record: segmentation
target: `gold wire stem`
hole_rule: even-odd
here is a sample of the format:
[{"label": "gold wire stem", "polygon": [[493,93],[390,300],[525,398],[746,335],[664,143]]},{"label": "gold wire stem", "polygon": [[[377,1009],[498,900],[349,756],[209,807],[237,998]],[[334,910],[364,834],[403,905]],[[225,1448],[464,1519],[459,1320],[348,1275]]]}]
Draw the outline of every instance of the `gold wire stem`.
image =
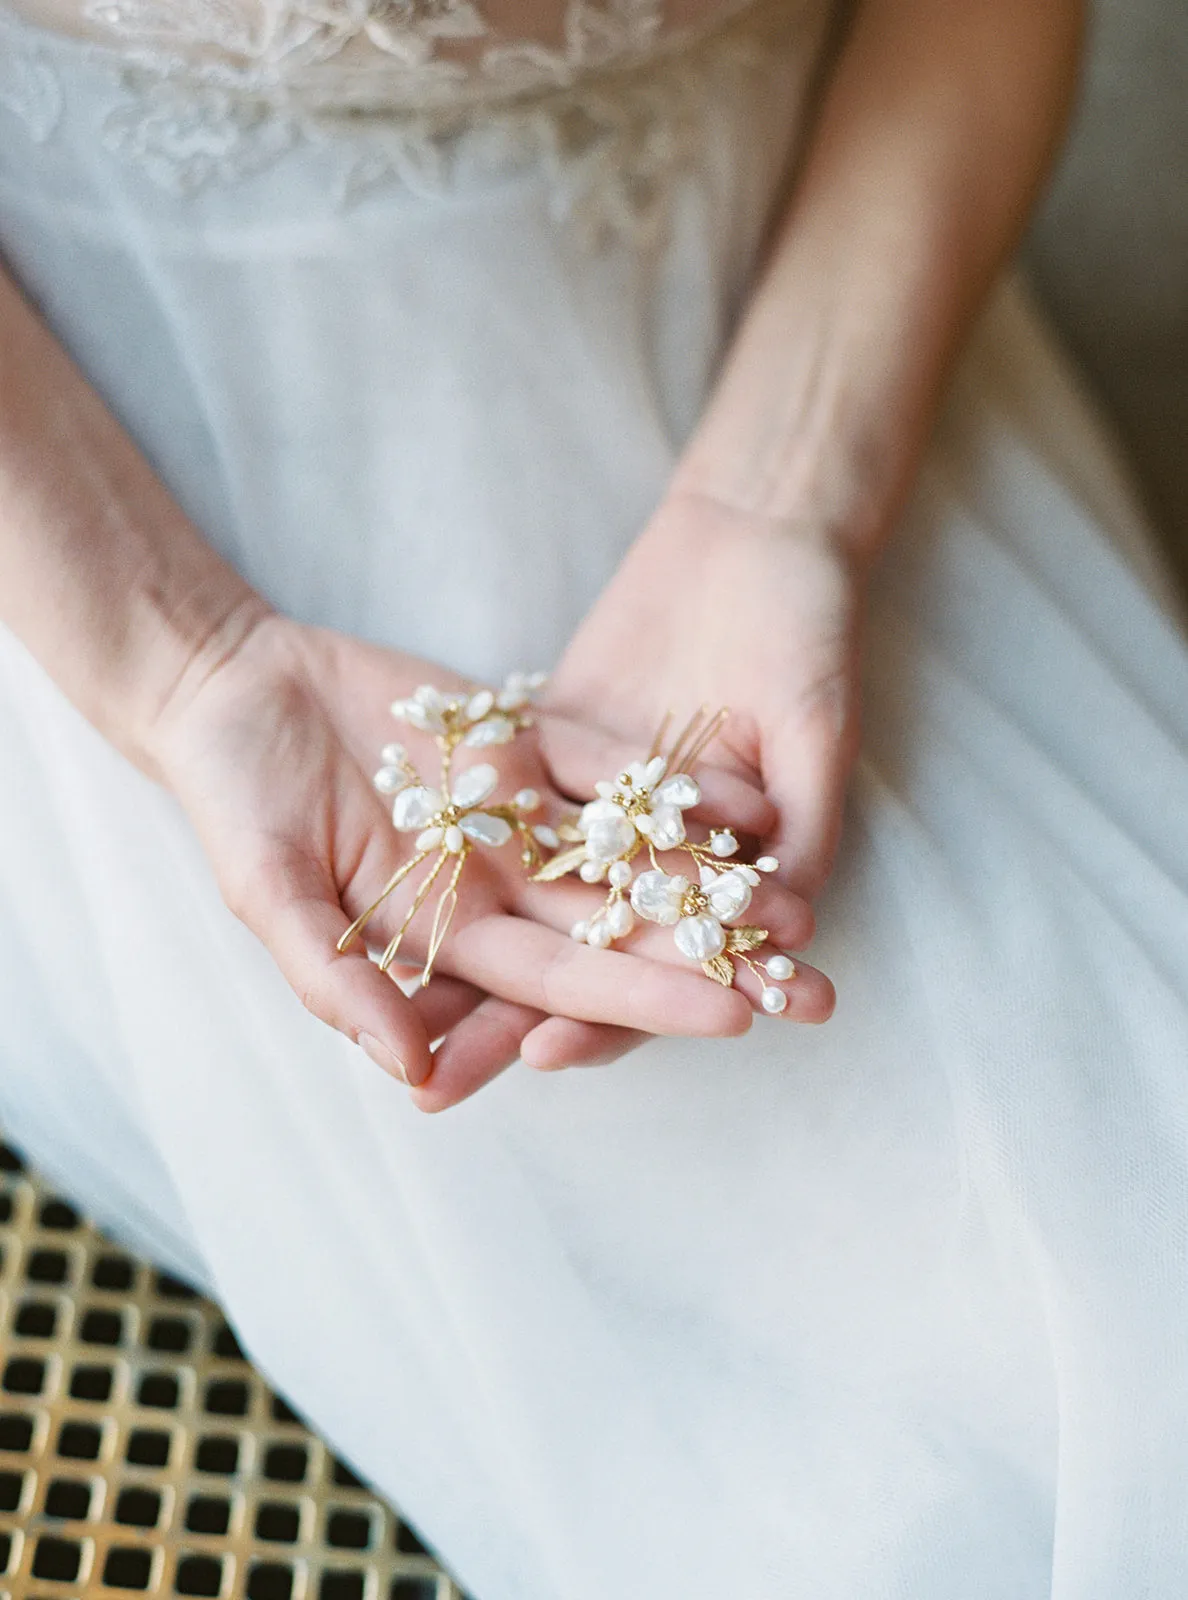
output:
[{"label": "gold wire stem", "polygon": [[713,739],[717,736],[729,715],[729,708],[722,706],[702,730],[682,758],[684,764],[680,770],[691,770]]},{"label": "gold wire stem", "polygon": [[669,727],[671,723],[673,713],[670,708],[665,713],[650,745],[646,761],[648,763],[660,754]]},{"label": "gold wire stem", "polygon": [[428,952],[420,983],[422,989],[428,986],[435,961],[448,931],[458,904],[457,885],[461,875],[468,850],[464,848],[459,855],[449,882],[436,907],[429,941]]},{"label": "gold wire stem", "polygon": [[686,744],[694,738],[703,718],[707,715],[707,707],[703,704],[690,718],[683,728],[680,734],[670,747],[666,760],[664,776],[683,770],[677,763],[683,759],[682,751]]},{"label": "gold wire stem", "polygon": [[431,870],[418,889],[411,906],[396,933],[384,951],[379,963],[379,971],[387,972],[397,953],[404,936],[413,920],[423,904],[434,882],[448,858],[449,852],[441,850]]},{"label": "gold wire stem", "polygon": [[420,852],[399,868],[391,877],[377,898],[355,920],[341,936],[337,942],[337,950],[342,954],[349,946],[387,897],[430,853],[428,850]]}]

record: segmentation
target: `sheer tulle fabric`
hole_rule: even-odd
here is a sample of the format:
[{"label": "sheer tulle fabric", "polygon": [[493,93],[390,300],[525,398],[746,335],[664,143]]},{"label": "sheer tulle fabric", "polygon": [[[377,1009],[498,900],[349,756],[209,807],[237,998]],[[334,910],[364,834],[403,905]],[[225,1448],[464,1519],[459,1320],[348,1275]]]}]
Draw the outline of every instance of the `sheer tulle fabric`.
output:
[{"label": "sheer tulle fabric", "polygon": [[[842,998],[827,1028],[765,1025],[731,1044],[655,1044],[613,1068],[540,1078],[519,1067],[447,1117],[425,1119],[360,1053],[307,1017],[248,934],[225,911],[178,808],[107,749],[10,638],[0,639],[0,1113],[18,1140],[120,1233],[217,1292],[264,1369],[365,1474],[403,1505],[479,1599],[894,1600],[1099,1600],[1184,1593],[1188,1543],[1179,1500],[1188,1465],[1182,1329],[1188,1325],[1188,654],[1107,446],[1016,289],[1004,288],[982,324],[873,601],[866,747],[817,949]],[[439,192],[392,184],[342,209],[309,146],[235,182],[178,194],[86,143],[92,66],[44,45],[72,92],[53,138],[0,141],[0,240],[13,267],[209,535],[285,609],[487,674],[552,658],[655,500],[703,397],[746,280],[813,53],[808,37],[724,80],[714,54],[662,104],[694,109],[686,158],[665,180],[662,232],[586,242],[556,203],[577,170],[462,151]]]}]

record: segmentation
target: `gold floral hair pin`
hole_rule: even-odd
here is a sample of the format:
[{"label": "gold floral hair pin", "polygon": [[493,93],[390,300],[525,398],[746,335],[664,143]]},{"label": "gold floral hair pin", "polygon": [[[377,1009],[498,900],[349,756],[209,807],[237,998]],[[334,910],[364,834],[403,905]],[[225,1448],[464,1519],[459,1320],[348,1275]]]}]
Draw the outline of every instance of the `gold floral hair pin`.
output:
[{"label": "gold floral hair pin", "polygon": [[[522,865],[535,882],[554,882],[574,872],[588,885],[607,883],[606,903],[571,929],[572,938],[602,950],[633,933],[637,917],[672,928],[677,949],[717,982],[732,986],[739,963],[761,980],[761,1008],[775,1016],[787,1007],[787,994],[776,985],[796,977],[796,965],[782,952],[757,955],[769,937],[767,929],[740,922],[763,875],[778,870],[778,860],[765,854],[752,863],[736,860],[740,844],[731,828],[711,829],[705,843],[689,839],[683,814],[700,804],[702,790],[690,772],[727,717],[725,709],[711,716],[703,707],[665,750],[670,718],[660,726],[647,757],[626,767],[614,780],[597,783],[596,798],[556,827],[529,820],[542,806],[537,791],[522,788],[508,802],[493,802],[500,774],[486,762],[454,774],[458,749],[504,745],[532,723],[531,699],[546,681],[543,674],[510,675],[501,689],[449,694],[427,685],[391,707],[394,716],[435,740],[441,762],[437,786],[426,785],[401,744],[385,745],[374,786],[393,800],[392,821],[398,832],[415,834],[414,852],[337,942],[340,953],[348,948],[390,894],[422,865],[427,869],[401,922],[378,961],[382,972],[392,966],[408,929],[444,873],[445,883],[435,905],[421,985],[427,985],[458,903],[458,887],[468,856],[479,846],[498,848],[517,837]],[[688,871],[666,871],[660,857],[684,857]],[[637,875],[633,864],[642,854],[648,866]]]},{"label": "gold floral hair pin", "polygon": [[377,897],[336,941],[339,952],[346,950],[390,894],[425,863],[429,864],[404,917],[379,959],[380,970],[386,972],[395,960],[406,933],[444,871],[450,870],[436,904],[420,986],[427,986],[458,903],[457,889],[468,857],[476,846],[499,847],[518,836],[522,863],[529,872],[542,864],[541,846],[552,849],[560,841],[552,829],[527,820],[542,804],[536,790],[522,789],[507,803],[491,803],[500,781],[496,767],[483,762],[454,775],[455,756],[460,748],[486,748],[506,744],[531,723],[530,701],[546,680],[545,674],[510,674],[500,692],[486,688],[467,694],[451,694],[423,684],[409,699],[392,703],[392,715],[435,740],[441,760],[437,786],[425,784],[401,743],[385,745],[374,783],[380,794],[393,797],[392,821],[398,832],[415,834],[413,856],[392,874]]},{"label": "gold floral hair pin", "polygon": [[[636,916],[674,930],[674,941],[681,954],[700,963],[706,975],[727,987],[734,983],[737,963],[749,969],[762,983],[760,1002],[767,1014],[778,1015],[787,1007],[787,994],[775,985],[796,977],[796,965],[784,953],[775,950],[762,961],[754,954],[769,940],[767,929],[740,922],[763,875],[778,870],[779,862],[764,854],[752,864],[736,859],[740,844],[731,828],[712,829],[703,844],[689,838],[683,814],[699,804],[702,790],[690,771],[729,715],[724,708],[711,717],[703,707],[664,751],[670,718],[661,725],[646,759],[629,764],[614,780],[596,783],[596,798],[585,805],[575,823],[562,824],[558,835],[572,847],[555,855],[534,876],[534,881],[551,882],[575,871],[586,884],[608,883],[607,900],[594,915],[573,925],[570,936],[595,948],[606,948],[633,932]],[[666,871],[661,856],[685,856],[689,871]],[[649,864],[637,875],[632,864],[642,853]]]}]

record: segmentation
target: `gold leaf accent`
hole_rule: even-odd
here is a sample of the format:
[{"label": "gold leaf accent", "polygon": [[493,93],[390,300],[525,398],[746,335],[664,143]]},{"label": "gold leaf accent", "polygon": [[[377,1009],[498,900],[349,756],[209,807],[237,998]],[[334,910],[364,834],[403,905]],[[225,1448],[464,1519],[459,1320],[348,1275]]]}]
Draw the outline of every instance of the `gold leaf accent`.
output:
[{"label": "gold leaf accent", "polygon": [[557,880],[579,867],[586,858],[585,843],[555,855],[532,877],[531,882],[549,882]]},{"label": "gold leaf accent", "polygon": [[703,971],[708,976],[724,986],[731,987],[733,983],[734,975],[733,965],[726,955],[720,954],[702,962]]},{"label": "gold leaf accent", "polygon": [[739,926],[728,931],[727,950],[733,953],[745,953],[762,945],[769,936],[768,930],[753,926]]}]

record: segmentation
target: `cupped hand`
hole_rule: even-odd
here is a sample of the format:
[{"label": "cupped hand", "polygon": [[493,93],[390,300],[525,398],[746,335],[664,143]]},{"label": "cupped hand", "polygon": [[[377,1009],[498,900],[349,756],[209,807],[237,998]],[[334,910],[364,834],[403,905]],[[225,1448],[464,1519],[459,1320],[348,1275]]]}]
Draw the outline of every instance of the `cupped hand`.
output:
[{"label": "cupped hand", "polygon": [[[608,739],[646,747],[658,722],[670,710],[680,719],[700,705],[729,708],[730,715],[698,776],[713,773],[765,791],[777,810],[764,843],[780,860],[785,885],[811,900],[828,877],[840,831],[845,785],[858,745],[858,646],[862,583],[834,541],[815,532],[728,508],[699,494],[673,492],[656,513],[583,623],[552,677],[547,704],[567,717],[602,728]],[[544,752],[561,785],[566,785],[568,752],[545,724]]]},{"label": "cupped hand", "polygon": [[[368,958],[361,940],[340,955],[335,943],[410,852],[409,839],[393,830],[390,805],[373,787],[378,750],[399,731],[420,771],[432,782],[437,754],[427,737],[418,746],[389,720],[387,706],[428,679],[447,689],[462,681],[414,658],[268,614],[213,668],[169,698],[153,727],[153,762],[195,825],[228,905],[264,943],[303,1004],[411,1085],[423,1109],[439,1110],[471,1094],[519,1055],[542,1069],[614,1058],[646,1034],[733,1035],[751,1025],[751,1003],[671,959],[670,942],[645,938],[629,952],[594,951],[567,938],[567,929],[596,893],[580,885],[545,886],[528,883],[514,845],[474,850],[431,986],[409,996]],[[494,753],[504,799],[525,786],[538,789],[548,814],[566,806],[540,753],[548,718]],[[565,751],[568,778],[580,796],[635,753],[603,731],[584,737],[580,725],[558,720],[554,742]],[[706,794],[707,821],[724,805],[739,807],[761,826],[771,808],[746,782],[728,774],[724,795]],[[376,916],[375,937],[382,945],[407,907],[415,877]],[[774,890],[771,912],[791,939],[801,925],[796,901]],[[401,953],[423,961],[430,917],[413,922]]]}]

